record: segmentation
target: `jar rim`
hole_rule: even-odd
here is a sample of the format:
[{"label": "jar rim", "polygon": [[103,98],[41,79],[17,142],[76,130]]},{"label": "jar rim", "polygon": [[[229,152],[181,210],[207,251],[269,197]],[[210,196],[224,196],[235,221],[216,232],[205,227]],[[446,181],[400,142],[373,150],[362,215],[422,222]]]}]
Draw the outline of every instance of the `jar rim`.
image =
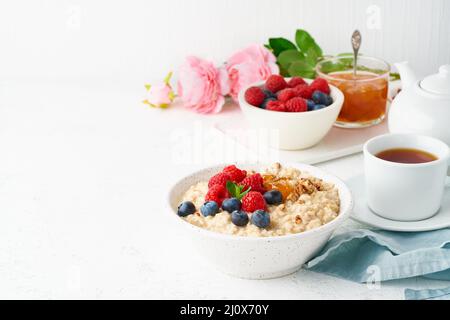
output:
[{"label": "jar rim", "polygon": [[[333,77],[334,72],[330,73],[326,73],[321,71],[321,67],[322,67],[324,63],[336,61],[343,59],[350,59],[348,58],[354,59],[354,57],[351,53],[346,55],[343,55],[331,57],[325,59],[317,63],[315,69],[318,76],[327,79],[331,79],[342,82],[354,81],[361,82],[368,82],[383,78],[389,75],[391,68],[390,64],[386,61],[382,59],[375,57],[360,55],[357,59],[375,61],[380,63],[384,65],[384,68],[378,69],[384,71],[383,73],[379,74],[373,73],[378,76],[366,79],[356,79],[358,80],[350,79],[345,79]],[[349,69],[342,72],[352,71]],[[336,74],[341,73],[341,71],[337,71]]]}]

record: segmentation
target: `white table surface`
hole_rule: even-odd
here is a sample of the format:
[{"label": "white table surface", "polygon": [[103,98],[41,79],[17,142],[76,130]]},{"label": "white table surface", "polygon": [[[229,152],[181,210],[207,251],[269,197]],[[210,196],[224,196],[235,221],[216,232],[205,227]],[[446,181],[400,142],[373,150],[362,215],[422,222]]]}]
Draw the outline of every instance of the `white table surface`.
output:
[{"label": "white table surface", "polygon": [[[239,111],[231,106],[217,116],[200,116],[176,106],[167,110],[151,109],[140,103],[144,95],[142,85],[133,83],[111,84],[101,80],[44,82],[3,81],[0,86],[0,298],[37,298],[41,299],[78,298],[252,299],[403,299],[403,288],[433,288],[449,284],[419,278],[383,283],[379,289],[371,289],[367,286],[304,270],[280,279],[257,281],[237,279],[221,274],[202,260],[171,224],[166,203],[167,190],[171,183],[194,168],[200,168],[203,163],[181,165],[175,156],[180,146],[172,137],[191,133],[200,122],[206,131],[215,121],[239,115]],[[362,171],[361,154],[318,165],[345,179]],[[359,225],[349,220],[344,228],[350,229]]]}]

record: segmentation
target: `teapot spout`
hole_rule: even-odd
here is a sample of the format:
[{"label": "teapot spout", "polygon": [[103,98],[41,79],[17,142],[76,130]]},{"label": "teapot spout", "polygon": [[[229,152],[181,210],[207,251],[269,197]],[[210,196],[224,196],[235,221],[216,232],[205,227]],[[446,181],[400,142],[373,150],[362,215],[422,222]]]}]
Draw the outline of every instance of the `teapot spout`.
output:
[{"label": "teapot spout", "polygon": [[406,60],[405,62],[396,63],[394,64],[398,70],[399,72],[402,83],[402,87],[405,88],[410,86],[414,84],[418,79],[414,71]]}]

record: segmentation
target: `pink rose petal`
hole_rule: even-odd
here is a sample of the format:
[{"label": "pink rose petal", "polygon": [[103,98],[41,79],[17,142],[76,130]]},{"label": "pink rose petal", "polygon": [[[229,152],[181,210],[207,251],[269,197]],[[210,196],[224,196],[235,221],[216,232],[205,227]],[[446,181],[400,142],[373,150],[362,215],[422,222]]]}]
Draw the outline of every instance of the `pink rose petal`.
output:
[{"label": "pink rose petal", "polygon": [[207,114],[220,112],[225,102],[224,95],[228,94],[229,90],[229,83],[226,70],[216,68],[212,62],[195,57],[189,56],[179,70],[178,94],[183,101],[185,107],[189,108],[199,113]]},{"label": "pink rose petal", "polygon": [[272,74],[279,74],[279,69],[276,63],[276,57],[267,49],[263,46],[258,44],[254,44],[242,50],[237,52],[228,59],[226,66],[229,75],[230,83],[230,94],[236,101],[238,93],[241,89],[255,82],[265,80]]}]

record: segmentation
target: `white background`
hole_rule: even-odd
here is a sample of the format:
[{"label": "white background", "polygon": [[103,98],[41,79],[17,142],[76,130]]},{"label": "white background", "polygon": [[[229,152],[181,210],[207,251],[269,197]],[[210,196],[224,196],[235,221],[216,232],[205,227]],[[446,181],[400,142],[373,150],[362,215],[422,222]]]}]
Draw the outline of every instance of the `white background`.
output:
[{"label": "white background", "polygon": [[423,73],[432,73],[441,64],[450,63],[450,2],[445,0],[285,0],[278,1],[260,0],[192,0],[188,1],[176,0],[153,1],[143,0],[116,1],[96,0],[3,0],[0,4],[0,78],[21,76],[48,77],[113,77],[141,83],[145,80],[154,81],[165,76],[168,70],[175,70],[187,54],[199,55],[221,63],[236,50],[252,43],[265,43],[269,37],[283,36],[293,39],[296,28],[305,28],[315,37],[326,53],[333,54],[350,51],[349,37],[355,28],[359,28],[363,35],[363,53],[380,57],[392,62],[410,60]]},{"label": "white background", "polygon": [[[183,166],[174,164],[172,154],[177,151],[169,137],[175,129],[191,134],[193,123],[201,123],[206,130],[217,121],[242,116],[237,108],[230,106],[217,116],[200,116],[175,106],[167,110],[151,109],[142,104],[144,82],[161,79],[169,69],[176,69],[186,54],[196,54],[222,62],[234,51],[253,42],[264,42],[270,36],[292,36],[297,26],[309,30],[328,53],[348,51],[349,36],[356,26],[364,33],[363,53],[380,56],[392,62],[408,59],[423,72],[431,72],[450,58],[450,1],[347,1],[236,1],[55,1],[2,1],[0,6],[0,298],[233,298],[237,299],[362,298],[403,298],[403,288],[433,288],[447,284],[423,279],[409,279],[384,283],[378,289],[303,270],[284,278],[265,281],[249,281],[231,278],[218,272],[202,261],[168,219],[169,211],[165,203],[169,185],[201,164]],[[344,179],[362,172],[361,154],[319,165]],[[380,9],[381,29],[367,29],[367,9],[373,3]],[[342,230],[356,226],[350,221]]]}]

